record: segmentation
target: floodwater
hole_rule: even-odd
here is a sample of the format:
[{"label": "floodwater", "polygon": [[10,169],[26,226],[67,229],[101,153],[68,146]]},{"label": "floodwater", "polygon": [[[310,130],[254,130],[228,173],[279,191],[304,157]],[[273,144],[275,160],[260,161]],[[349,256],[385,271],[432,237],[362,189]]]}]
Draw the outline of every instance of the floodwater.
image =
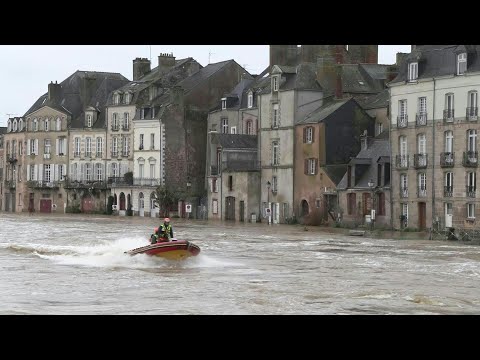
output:
[{"label": "floodwater", "polygon": [[321,232],[316,229],[305,231],[300,226],[253,224],[234,224],[172,219],[176,238],[189,240],[201,247],[201,253],[196,257],[178,262],[143,255],[129,256],[124,251],[145,245],[158,219],[131,217],[86,216],[82,215],[34,216],[0,213],[0,314],[476,314],[480,313],[480,247],[453,242],[420,240],[384,240],[352,237]]}]

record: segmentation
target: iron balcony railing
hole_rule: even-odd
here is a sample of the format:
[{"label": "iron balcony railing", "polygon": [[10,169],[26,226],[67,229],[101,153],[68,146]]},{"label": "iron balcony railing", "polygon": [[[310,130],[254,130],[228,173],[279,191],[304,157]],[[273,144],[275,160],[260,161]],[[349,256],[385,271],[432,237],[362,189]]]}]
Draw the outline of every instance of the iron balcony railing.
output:
[{"label": "iron balcony railing", "polygon": [[453,186],[444,186],[444,197],[452,197],[453,193]]},{"label": "iron balcony railing", "polygon": [[260,161],[256,160],[230,160],[222,162],[222,171],[224,170],[239,171],[260,170]]},{"label": "iron balcony railing", "polygon": [[140,186],[160,186],[161,184],[161,179],[153,178],[134,178],[133,181],[133,185]]},{"label": "iron balcony railing", "polygon": [[426,126],[427,122],[427,113],[425,112],[421,112],[416,114],[416,126]]},{"label": "iron balcony railing", "polygon": [[44,181],[46,180],[37,181],[33,180],[35,181],[27,181],[27,186],[30,188],[58,188],[59,186],[59,182],[57,181]]},{"label": "iron balcony railing", "polygon": [[127,131],[129,130],[129,125],[122,125],[122,130]]},{"label": "iron balcony railing", "polygon": [[73,180],[68,180],[64,182],[64,187],[72,189],[77,188],[89,188],[102,189],[106,188],[106,182],[102,180],[75,180],[71,179]]},{"label": "iron balcony railing", "polygon": [[408,124],[408,115],[400,115],[398,116],[397,117],[397,127],[400,128],[406,128]]},{"label": "iron balcony railing", "polygon": [[409,156],[407,155],[396,155],[396,167],[399,169],[407,169],[409,165]]},{"label": "iron balcony railing", "polygon": [[478,152],[476,151],[467,151],[463,153],[463,165],[466,167],[477,167],[478,165]]},{"label": "iron balcony railing", "polygon": [[442,152],[440,155],[440,166],[443,167],[453,167],[454,165],[455,160],[454,155],[456,155],[452,152]]},{"label": "iron balcony railing", "polygon": [[11,163],[17,162],[17,158],[16,154],[7,154],[7,160],[10,164]]},{"label": "iron balcony railing", "polygon": [[443,111],[443,116],[444,122],[453,122],[454,120],[454,109],[447,109]]},{"label": "iron balcony railing", "polygon": [[414,154],[414,168],[419,169],[428,167],[427,166],[427,154]]},{"label": "iron balcony railing", "polygon": [[400,190],[400,197],[403,198],[408,198],[408,188],[406,187],[401,187]]},{"label": "iron balcony railing", "polygon": [[426,186],[422,187],[419,187],[417,191],[418,198],[419,197],[426,197],[427,195],[427,191]]},{"label": "iron balcony railing", "polygon": [[470,121],[474,121],[478,120],[478,107],[467,107],[466,110],[466,119]]},{"label": "iron balcony railing", "polygon": [[471,186],[467,185],[466,188],[466,197],[476,198],[476,188],[475,186]]}]

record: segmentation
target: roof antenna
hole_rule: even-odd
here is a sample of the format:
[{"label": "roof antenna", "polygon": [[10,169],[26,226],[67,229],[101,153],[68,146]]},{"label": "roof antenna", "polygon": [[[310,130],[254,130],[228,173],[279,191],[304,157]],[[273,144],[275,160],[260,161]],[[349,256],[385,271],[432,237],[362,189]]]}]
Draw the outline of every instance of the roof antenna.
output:
[{"label": "roof antenna", "polygon": [[209,65],[211,62],[211,55],[214,55],[216,53],[212,53],[210,50],[209,52],[209,57],[208,61]]}]

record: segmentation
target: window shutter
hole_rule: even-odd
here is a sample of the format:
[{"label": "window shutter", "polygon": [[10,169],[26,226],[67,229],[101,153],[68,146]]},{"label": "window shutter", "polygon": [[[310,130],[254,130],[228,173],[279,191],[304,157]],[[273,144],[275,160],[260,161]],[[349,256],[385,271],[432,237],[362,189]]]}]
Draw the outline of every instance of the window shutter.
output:
[{"label": "window shutter", "polygon": [[32,165],[27,165],[27,170],[26,168],[27,172],[27,181],[33,180],[31,179],[30,178],[30,166]]},{"label": "window shutter", "polygon": [[85,164],[83,163],[81,163],[79,167],[80,172],[79,175],[79,181],[83,181],[84,180],[85,168]]},{"label": "window shutter", "polygon": [[55,164],[54,167],[54,181],[58,181],[59,180],[58,171],[59,165]]},{"label": "window shutter", "polygon": [[37,181],[38,177],[38,165],[36,164],[34,165],[32,166],[34,166],[33,179],[35,181]]},{"label": "window shutter", "polygon": [[100,176],[103,181],[105,179],[104,164],[101,163],[100,166],[101,176]]},{"label": "window shutter", "polygon": [[213,193],[213,180],[214,182],[213,178],[211,179],[210,180],[210,192]]},{"label": "window shutter", "polygon": [[96,157],[96,139],[98,138],[92,137],[91,140],[91,149],[92,157]]},{"label": "window shutter", "polygon": [[314,169],[315,176],[318,172],[318,159],[314,159],[314,168],[315,170]]},{"label": "window shutter", "polygon": [[312,131],[312,143],[316,142],[314,141],[315,139],[315,127],[313,126],[311,127]]},{"label": "window shutter", "polygon": [[306,127],[304,128],[303,129],[303,143],[306,143],[307,139],[306,140],[307,127]]},{"label": "window shutter", "polygon": [[31,150],[30,146],[31,148],[31,141],[29,138],[27,141],[27,155],[30,155],[31,154],[30,150]]},{"label": "window shutter", "polygon": [[43,164],[39,164],[38,176],[38,180],[41,181],[43,180]]},{"label": "window shutter", "polygon": [[57,137],[56,142],[56,146],[55,153],[58,157],[59,153],[59,140]]},{"label": "window shutter", "polygon": [[35,155],[38,155],[39,151],[38,153],[38,139],[35,139]]},{"label": "window shutter", "polygon": [[107,167],[108,168],[107,177],[109,177],[113,176],[112,173],[112,165],[110,162]]},{"label": "window shutter", "polygon": [[304,162],[304,174],[307,175],[308,173],[308,159],[305,159]]}]

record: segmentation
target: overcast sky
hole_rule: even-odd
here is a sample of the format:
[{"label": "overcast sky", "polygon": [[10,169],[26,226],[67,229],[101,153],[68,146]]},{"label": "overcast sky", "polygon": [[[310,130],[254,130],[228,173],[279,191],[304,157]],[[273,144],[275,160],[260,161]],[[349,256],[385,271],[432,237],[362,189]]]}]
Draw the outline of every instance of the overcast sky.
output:
[{"label": "overcast sky", "polygon": [[[38,45],[25,45],[9,46],[1,45],[0,50],[0,78],[2,82],[0,89],[0,126],[6,126],[7,119],[11,116],[22,116],[40,96],[47,92],[48,84],[52,81],[62,81],[77,70],[90,71],[117,72],[132,80],[132,60],[137,57],[152,58],[152,68],[157,66],[158,62],[157,56],[163,52],[172,53],[177,59],[192,57],[204,66],[211,62],[217,62],[232,59],[244,67],[252,74],[258,74],[267,67],[269,60],[269,45],[124,45],[120,46],[106,45],[56,45],[52,46]],[[391,64],[395,62],[396,52],[410,52],[410,45],[379,45],[379,64]]]}]

